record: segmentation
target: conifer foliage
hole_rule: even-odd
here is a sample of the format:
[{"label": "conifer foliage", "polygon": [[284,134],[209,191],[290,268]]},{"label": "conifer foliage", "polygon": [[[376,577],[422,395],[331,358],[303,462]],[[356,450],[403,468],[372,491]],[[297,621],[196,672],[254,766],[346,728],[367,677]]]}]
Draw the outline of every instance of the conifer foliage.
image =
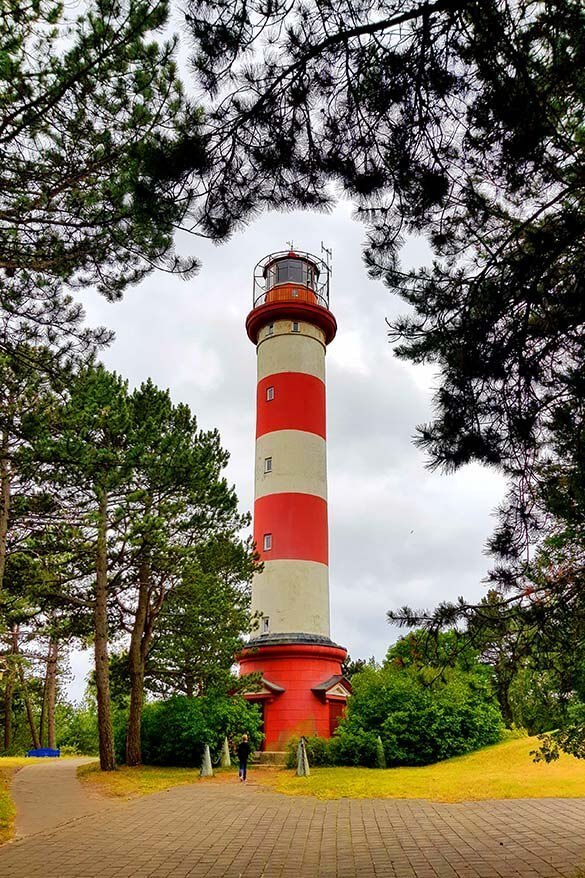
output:
[{"label": "conifer foliage", "polygon": [[[53,519],[38,536],[38,549],[53,562],[54,574],[48,582],[44,595],[57,607],[79,613],[88,628],[94,647],[101,767],[107,771],[115,767],[110,684],[110,654],[112,641],[129,640],[128,665],[129,718],[126,757],[129,764],[141,763],[140,734],[146,664],[163,607],[184,582],[209,574],[210,597],[213,601],[213,558],[205,568],[204,559],[220,539],[234,548],[223,563],[226,574],[249,582],[253,569],[251,545],[241,543],[238,533],[250,520],[238,513],[236,494],[221,475],[229,456],[221,446],[217,431],[201,432],[187,405],[173,405],[168,392],[158,389],[149,380],[130,394],[126,381],[101,367],[91,366],[78,372],[64,401],[36,428],[33,452],[41,481],[54,488],[59,500]],[[208,599],[200,593],[200,607]]]},{"label": "conifer foliage", "polygon": [[188,204],[187,172],[204,167],[205,157],[199,134],[199,112],[185,99],[173,59],[175,40],[155,39],[168,17],[168,4],[162,0],[91,0],[77,9],[55,0],[9,0],[0,19],[0,165],[3,171],[0,204],[0,267],[8,301],[39,282],[44,289],[50,278],[95,285],[110,298],[118,297],[126,285],[138,280],[155,265],[168,270],[190,272],[196,263],[174,256],[172,235]]},{"label": "conifer foliage", "polygon": [[[585,11],[580,0],[486,0],[282,2],[191,2],[187,23],[197,42],[195,66],[202,83],[217,97],[211,117],[211,154],[220,156],[206,206],[209,229],[244,218],[253,208],[267,204],[327,206],[341,189],[355,200],[369,232],[365,258],[370,271],[409,304],[408,313],[389,328],[399,357],[437,365],[440,377],[433,421],[418,428],[418,440],[434,466],[452,470],[474,460],[500,468],[510,477],[511,490],[490,548],[499,560],[492,578],[499,588],[517,587],[516,598],[525,599],[527,587],[542,597],[556,580],[561,596],[571,580],[570,601],[583,588],[584,479],[585,271],[585,130],[582,123],[585,92]],[[406,233],[424,234],[434,253],[433,266],[405,272],[399,262],[400,246]],[[530,567],[532,549],[545,533],[554,540],[537,571]],[[450,607],[441,619],[452,621],[467,610]]]},{"label": "conifer foliage", "polygon": [[[439,377],[432,422],[418,427],[417,443],[427,452],[431,466],[452,470],[476,460],[508,475],[510,489],[488,548],[497,560],[490,575],[497,603],[489,609],[463,600],[440,604],[434,611],[392,610],[389,620],[413,626],[425,624],[433,631],[462,622],[479,641],[491,632],[496,611],[500,623],[523,633],[538,632],[538,654],[557,655],[567,631],[578,633],[575,649],[582,647],[585,612],[585,261],[585,10],[580,0],[404,0],[354,0],[279,2],[191,2],[187,23],[197,42],[195,66],[202,83],[215,95],[211,152],[221,156],[206,206],[209,229],[244,218],[253,208],[267,204],[327,206],[341,189],[353,199],[368,228],[366,266],[409,305],[408,313],[389,327],[398,357],[436,365]],[[425,235],[435,257],[431,266],[404,272],[398,257],[405,233]],[[585,725],[571,731],[572,740],[585,741]]]}]

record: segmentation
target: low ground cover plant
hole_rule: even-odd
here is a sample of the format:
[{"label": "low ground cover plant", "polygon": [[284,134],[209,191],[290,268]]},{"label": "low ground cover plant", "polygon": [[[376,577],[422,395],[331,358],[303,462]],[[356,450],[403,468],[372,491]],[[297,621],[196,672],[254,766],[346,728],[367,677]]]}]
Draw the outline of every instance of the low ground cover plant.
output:
[{"label": "low ground cover plant", "polygon": [[12,838],[16,812],[10,792],[10,787],[13,775],[20,768],[27,764],[27,760],[22,757],[4,757],[0,759],[0,844],[4,843]]}]

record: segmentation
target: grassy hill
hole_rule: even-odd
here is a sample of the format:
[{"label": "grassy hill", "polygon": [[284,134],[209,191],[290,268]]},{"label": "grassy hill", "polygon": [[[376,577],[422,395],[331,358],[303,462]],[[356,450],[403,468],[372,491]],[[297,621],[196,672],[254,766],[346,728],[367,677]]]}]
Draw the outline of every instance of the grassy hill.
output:
[{"label": "grassy hill", "polygon": [[562,797],[585,797],[585,761],[564,755],[553,764],[534,763],[530,751],[538,746],[537,738],[524,737],[503,742],[469,754],[424,767],[402,767],[383,770],[360,768],[326,768],[312,769],[310,778],[297,778],[292,771],[281,772],[266,780],[276,791],[291,795],[311,795],[321,799],[348,797],[363,798],[424,798],[432,801],[455,802],[469,800],[513,798]]}]

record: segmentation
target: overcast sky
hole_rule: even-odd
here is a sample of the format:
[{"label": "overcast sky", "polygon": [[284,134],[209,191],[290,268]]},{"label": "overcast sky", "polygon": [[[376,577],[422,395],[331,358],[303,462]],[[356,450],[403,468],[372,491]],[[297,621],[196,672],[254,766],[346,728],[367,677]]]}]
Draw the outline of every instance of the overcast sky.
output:
[{"label": "overcast sky", "polygon": [[[200,239],[181,239],[182,252],[195,252],[203,262],[200,273],[188,282],[158,272],[127,292],[123,302],[110,304],[96,295],[83,296],[89,325],[103,324],[115,331],[116,339],[101,359],[136,385],[150,376],[158,386],[170,389],[174,402],[188,402],[203,429],[217,427],[231,456],[227,476],[235,484],[242,510],[253,509],[255,350],[245,334],[244,321],[251,306],[253,269],[258,260],[294,241],[295,246],[319,255],[321,241],[334,250],[330,305],[338,323],[338,335],[327,351],[329,521],[330,525],[330,587],[333,639],[347,648],[353,658],[382,657],[398,634],[386,622],[386,610],[405,605],[428,608],[462,594],[475,598],[486,591],[481,582],[490,564],[482,549],[494,525],[493,511],[504,495],[504,482],[494,471],[471,465],[451,476],[426,471],[424,455],[411,444],[415,425],[431,418],[432,370],[396,360],[387,339],[385,319],[404,311],[404,304],[380,283],[369,280],[361,259],[365,228],[352,219],[350,205],[344,204],[328,215],[303,212],[266,214],[219,248]],[[70,696],[80,698],[89,666],[89,655],[73,655]],[[421,264],[429,257],[423,242],[411,242],[404,248],[404,263],[409,266]]]}]

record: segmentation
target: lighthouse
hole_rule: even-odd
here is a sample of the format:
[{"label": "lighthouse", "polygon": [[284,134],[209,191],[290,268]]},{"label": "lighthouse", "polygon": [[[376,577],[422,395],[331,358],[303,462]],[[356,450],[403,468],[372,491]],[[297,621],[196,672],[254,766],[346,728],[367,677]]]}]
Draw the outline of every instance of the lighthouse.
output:
[{"label": "lighthouse", "polygon": [[239,656],[240,674],[261,673],[261,689],[248,692],[245,697],[262,705],[265,751],[283,751],[290,737],[304,735],[331,736],[341,718],[351,689],[341,670],[347,651],[333,642],[330,636],[326,446],[326,400],[325,351],[336,335],[337,325],[329,306],[330,269],[324,261],[310,254],[292,250],[271,254],[259,262],[254,272],[253,306],[246,320],[246,331],[257,352],[254,538],[263,567],[252,583],[252,607],[255,623],[249,640]]}]

